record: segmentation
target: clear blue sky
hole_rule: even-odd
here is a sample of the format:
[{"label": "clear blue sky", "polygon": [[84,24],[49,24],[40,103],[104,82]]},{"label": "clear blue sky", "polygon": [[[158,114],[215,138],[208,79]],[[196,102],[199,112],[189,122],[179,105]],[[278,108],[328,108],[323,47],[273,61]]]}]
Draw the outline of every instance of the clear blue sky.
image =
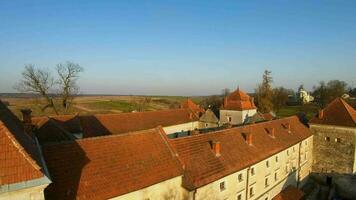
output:
[{"label": "clear blue sky", "polygon": [[25,64],[34,64],[40,67],[53,68],[58,62],[71,61],[81,64],[85,69],[79,83],[83,93],[186,95],[201,95],[219,93],[222,88],[233,88],[239,87],[251,93],[260,80],[264,69],[272,70],[275,86],[282,86],[295,89],[302,83],[309,89],[322,80],[339,79],[356,85],[356,1],[287,1],[207,1],[131,1],[15,1],[0,1],[0,92],[14,92],[13,86],[18,80]]}]

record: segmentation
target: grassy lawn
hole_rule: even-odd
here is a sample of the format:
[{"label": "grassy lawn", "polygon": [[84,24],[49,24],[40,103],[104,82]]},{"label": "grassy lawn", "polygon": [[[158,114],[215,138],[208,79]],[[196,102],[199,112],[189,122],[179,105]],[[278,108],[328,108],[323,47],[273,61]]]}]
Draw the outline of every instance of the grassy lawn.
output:
[{"label": "grassy lawn", "polygon": [[286,117],[290,116],[295,115],[301,112],[305,113],[308,119],[311,119],[318,111],[318,107],[312,104],[308,104],[310,105],[304,105],[290,106],[286,106],[282,108],[276,113],[278,117]]}]

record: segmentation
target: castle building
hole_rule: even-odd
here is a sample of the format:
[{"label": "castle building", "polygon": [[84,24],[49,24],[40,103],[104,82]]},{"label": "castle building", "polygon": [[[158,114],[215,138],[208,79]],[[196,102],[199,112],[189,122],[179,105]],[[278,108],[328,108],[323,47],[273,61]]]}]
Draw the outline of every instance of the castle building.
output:
[{"label": "castle building", "polygon": [[319,111],[318,115],[311,119],[309,123],[311,132],[314,136],[314,160],[313,171],[323,173],[356,173],[356,143],[356,111],[340,97],[334,100],[323,109]]},{"label": "castle building", "polygon": [[163,129],[159,128],[117,135],[104,136],[48,145],[44,146],[44,153],[53,181],[46,191],[46,195],[51,199],[118,199],[122,200],[141,199],[184,199],[188,200],[225,199],[271,199],[290,187],[297,188],[302,186],[306,181],[311,169],[313,140],[308,128],[299,122],[297,116],[250,125],[173,139],[169,139]]},{"label": "castle building", "polygon": [[[135,112],[135,118],[128,119],[145,119],[145,124],[136,123],[138,128],[133,130],[132,120],[125,121],[127,115],[96,115],[84,124],[80,116],[62,116],[54,118],[31,118],[29,111],[25,110],[22,123],[0,102],[1,109],[0,116],[0,146],[0,161],[0,199],[85,199],[110,199],[125,200],[140,199],[213,200],[217,199],[260,200],[280,199],[285,195],[302,196],[300,189],[308,179],[312,167],[313,137],[308,128],[300,122],[296,116],[207,132],[194,134],[178,138],[169,138],[167,132],[170,123],[152,128],[148,127],[171,120],[183,124],[188,122],[176,120],[180,113],[191,122],[191,112],[183,108],[174,110],[170,116],[168,112],[150,112],[137,116]],[[76,138],[73,134],[81,131],[92,137]],[[52,140],[41,145],[38,141],[39,136],[44,140]],[[107,130],[109,134],[102,134],[102,130]],[[41,134],[35,134],[34,130]]]},{"label": "castle building", "polygon": [[257,109],[254,103],[254,99],[248,95],[238,88],[238,89],[230,94],[224,98],[224,101],[222,106],[220,110],[220,122],[223,124],[230,124],[234,125],[243,124],[246,118],[250,117],[256,114],[257,110]]}]

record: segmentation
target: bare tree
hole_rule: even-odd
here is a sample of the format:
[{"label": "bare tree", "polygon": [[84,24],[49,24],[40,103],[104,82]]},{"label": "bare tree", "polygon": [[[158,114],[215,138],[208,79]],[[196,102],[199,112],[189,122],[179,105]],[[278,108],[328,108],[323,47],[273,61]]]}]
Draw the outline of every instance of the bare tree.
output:
[{"label": "bare tree", "polygon": [[46,100],[46,104],[42,109],[42,111],[50,107],[53,108],[54,112],[58,114],[57,108],[56,110],[52,97],[50,95],[50,91],[54,84],[54,79],[51,74],[47,69],[41,69],[37,68],[36,69],[34,65],[28,64],[30,65],[26,65],[24,70],[22,73],[22,79],[15,87],[18,91],[23,92],[31,92],[39,94]]},{"label": "bare tree", "polygon": [[62,101],[62,107],[66,110],[69,108],[74,98],[74,95],[78,94],[79,88],[77,84],[77,80],[79,76],[80,73],[83,72],[83,68],[78,64],[77,64],[70,62],[63,63],[61,63],[57,65],[56,70],[58,74],[58,82],[60,90],[59,93],[61,97]]}]

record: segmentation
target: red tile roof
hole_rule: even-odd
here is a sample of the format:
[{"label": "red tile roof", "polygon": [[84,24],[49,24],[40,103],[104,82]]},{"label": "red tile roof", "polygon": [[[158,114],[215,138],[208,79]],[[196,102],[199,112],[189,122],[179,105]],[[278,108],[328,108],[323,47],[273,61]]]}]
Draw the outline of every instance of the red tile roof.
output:
[{"label": "red tile roof", "polygon": [[280,193],[273,198],[272,200],[301,200],[303,198],[304,194],[303,192],[296,187],[291,185],[286,188]]},{"label": "red tile roof", "polygon": [[201,114],[205,112],[205,110],[198,105],[194,103],[191,99],[187,98],[189,99],[187,99],[181,103],[180,107],[185,109],[189,109],[191,110],[199,116]]},{"label": "red tile roof", "polygon": [[261,114],[264,119],[267,120],[272,120],[276,117],[274,116],[270,113],[264,113],[262,114]]},{"label": "red tile roof", "polygon": [[114,134],[118,134],[141,130],[149,129],[154,128],[158,126],[163,126],[163,127],[186,123],[195,121],[199,120],[197,116],[192,113],[189,109],[169,109],[171,110],[166,110],[143,112],[124,113],[116,114],[98,114],[93,116],[83,117],[81,116],[80,118],[83,131],[84,137],[100,135]]},{"label": "red tile roof", "polygon": [[341,98],[336,98],[322,110],[323,114],[323,115],[320,120],[319,115],[319,114],[310,120],[311,125],[312,124],[317,124],[334,125],[339,126],[356,127],[356,111],[348,104]]},{"label": "red tile roof", "polygon": [[148,130],[118,135],[97,137],[79,140],[75,142],[69,142],[47,145],[43,148],[47,164],[54,183],[50,185],[46,191],[46,197],[50,199],[106,199],[118,196],[141,189],[166,180],[182,175],[181,165],[166,140],[166,136],[162,129],[157,128]]},{"label": "red tile roof", "polygon": [[18,183],[44,177],[44,175],[41,170],[41,160],[39,152],[37,147],[35,143],[30,136],[25,133],[22,127],[21,123],[11,111],[0,101],[0,186],[10,184]]},{"label": "red tile roof", "polygon": [[222,109],[229,110],[239,110],[239,111],[243,110],[256,109],[256,107],[253,100],[250,96],[245,93],[238,88],[237,90],[231,93],[231,94],[224,98],[224,102],[222,108]]},{"label": "red tile roof", "polygon": [[[192,190],[217,180],[223,177],[236,172],[254,164],[293,145],[310,136],[309,129],[302,124],[296,116],[270,121],[229,129],[181,138],[169,140],[178,153],[179,157],[185,165],[184,180],[183,185],[188,189]],[[221,155],[217,158],[211,148],[211,143],[215,141],[220,141]],[[252,133],[252,147],[246,143],[242,133]],[[266,128],[275,128],[275,137],[273,138],[266,133]],[[286,123],[290,124],[291,132],[289,132],[281,125],[283,124],[287,127]]]}]

